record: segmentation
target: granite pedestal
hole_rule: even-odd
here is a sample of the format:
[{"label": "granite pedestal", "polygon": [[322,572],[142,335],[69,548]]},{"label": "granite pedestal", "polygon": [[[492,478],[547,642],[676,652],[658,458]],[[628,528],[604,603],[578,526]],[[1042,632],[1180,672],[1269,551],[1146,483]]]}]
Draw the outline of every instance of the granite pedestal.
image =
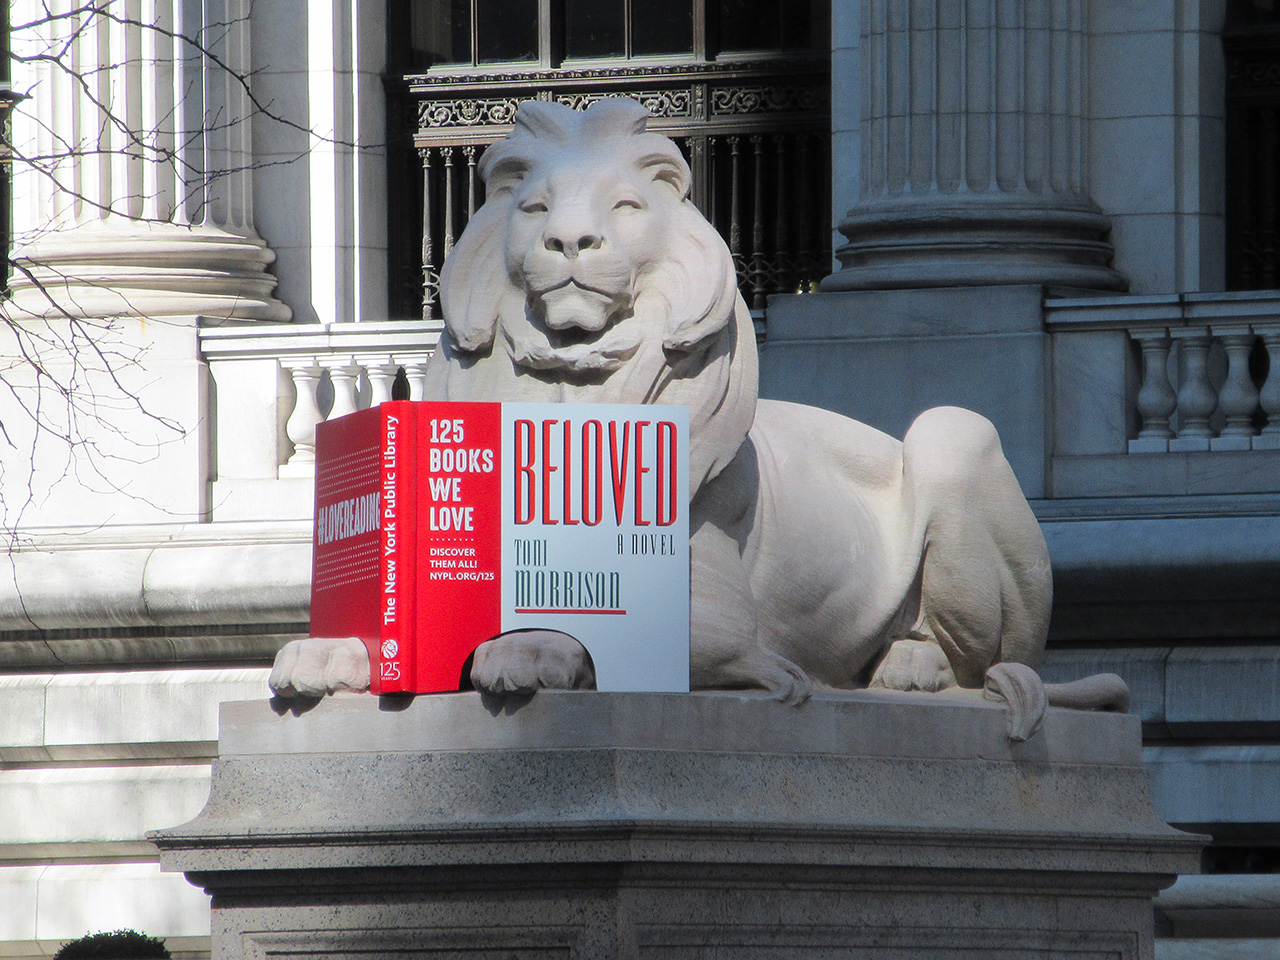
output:
[{"label": "granite pedestal", "polygon": [[225,703],[209,804],[193,822],[154,835],[166,869],[182,871],[213,895],[214,960],[272,956],[527,958],[1017,958],[1151,958],[1153,897],[1179,874],[1196,871],[1200,839],[1168,828],[1152,811],[1135,717],[1051,710],[1041,731],[1022,745],[1007,741],[1005,709],[972,695],[862,693],[814,699],[798,707],[746,695],[542,693],[517,706],[468,693],[401,699],[355,696],[331,698],[302,713],[265,702]]}]

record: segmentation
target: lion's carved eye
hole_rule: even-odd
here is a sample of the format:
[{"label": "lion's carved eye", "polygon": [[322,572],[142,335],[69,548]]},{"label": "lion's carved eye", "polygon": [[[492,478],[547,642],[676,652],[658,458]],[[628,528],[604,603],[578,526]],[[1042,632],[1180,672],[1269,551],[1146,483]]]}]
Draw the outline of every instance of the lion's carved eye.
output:
[{"label": "lion's carved eye", "polygon": [[621,210],[625,209],[640,210],[644,210],[644,204],[640,199],[631,197],[624,197],[616,201],[613,207],[614,210]]},{"label": "lion's carved eye", "polygon": [[530,214],[541,214],[548,212],[548,207],[545,201],[537,199],[523,201],[519,206],[521,211]]}]

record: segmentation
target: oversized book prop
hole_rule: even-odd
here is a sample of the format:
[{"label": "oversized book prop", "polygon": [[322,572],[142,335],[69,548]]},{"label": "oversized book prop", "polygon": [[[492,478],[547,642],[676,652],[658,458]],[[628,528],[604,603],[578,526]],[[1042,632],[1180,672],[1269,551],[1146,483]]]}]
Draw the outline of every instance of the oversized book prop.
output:
[{"label": "oversized book prop", "polygon": [[359,636],[369,649],[373,693],[457,691],[467,659],[479,644],[501,633],[521,629],[555,629],[576,637],[592,656],[599,690],[625,691],[688,691],[689,685],[688,411],[680,406],[393,401],[318,425],[316,450],[316,503],[311,614],[312,636]]}]

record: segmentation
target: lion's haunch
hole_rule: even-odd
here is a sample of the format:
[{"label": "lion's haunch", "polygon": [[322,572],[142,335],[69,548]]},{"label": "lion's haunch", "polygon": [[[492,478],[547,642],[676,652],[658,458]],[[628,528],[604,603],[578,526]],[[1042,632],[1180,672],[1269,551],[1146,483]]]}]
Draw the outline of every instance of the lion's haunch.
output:
[{"label": "lion's haunch", "polygon": [[[544,420],[539,432],[532,420],[515,421],[514,442],[515,495],[514,510],[516,524],[599,525],[604,515],[606,491],[619,526],[627,519],[639,526],[673,524],[683,508],[679,498],[678,427],[671,421],[611,421],[606,429],[600,420],[589,419],[576,426],[574,420]],[[648,487],[653,490],[652,502],[645,497]],[[558,486],[563,497],[553,496]]]}]

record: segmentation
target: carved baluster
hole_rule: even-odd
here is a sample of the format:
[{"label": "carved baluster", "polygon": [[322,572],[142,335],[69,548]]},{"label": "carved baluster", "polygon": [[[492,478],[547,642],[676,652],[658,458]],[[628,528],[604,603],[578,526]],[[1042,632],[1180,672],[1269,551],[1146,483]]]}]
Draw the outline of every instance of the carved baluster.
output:
[{"label": "carved baluster", "polygon": [[1259,435],[1252,438],[1252,449],[1280,449],[1280,326],[1254,326],[1255,331],[1261,338],[1269,360],[1269,369],[1267,378],[1259,393],[1260,405],[1267,418],[1267,422]]},{"label": "carved baluster", "polygon": [[734,258],[736,265],[741,253],[740,201],[739,197],[740,165],[739,138],[735,136],[727,137],[731,152],[731,206],[729,240],[730,251]]},{"label": "carved baluster", "polygon": [[1207,362],[1211,339],[1207,328],[1191,328],[1173,333],[1179,343],[1179,387],[1177,397],[1179,423],[1178,436],[1170,442],[1170,451],[1196,451],[1209,449],[1209,440],[1212,436],[1209,420],[1217,405],[1217,396],[1209,379]]},{"label": "carved baluster", "polygon": [[1263,107],[1261,136],[1262,153],[1257,169],[1263,173],[1255,182],[1259,193],[1258,214],[1255,222],[1258,228],[1257,238],[1258,242],[1257,250],[1261,260],[1260,269],[1261,287],[1270,288],[1276,286],[1277,272],[1277,258],[1275,222],[1277,207],[1276,187],[1274,173],[1280,149],[1280,131],[1278,127],[1276,110]]},{"label": "carved baluster", "polygon": [[425,390],[426,370],[430,358],[430,354],[414,354],[400,356],[396,358],[404,370],[410,387],[409,400],[424,400]]},{"label": "carved baluster", "polygon": [[441,149],[445,160],[445,200],[444,223],[443,254],[446,259],[451,252],[454,240],[454,147],[445,147]]},{"label": "carved baluster", "polygon": [[810,136],[802,133],[797,136],[799,154],[796,176],[799,186],[798,208],[799,212],[797,256],[802,287],[807,287],[819,278],[815,275],[821,272],[813,266],[813,256],[810,246],[812,228],[810,216],[812,203],[810,188]]},{"label": "carved baluster", "polygon": [[370,386],[370,397],[369,406],[376,406],[392,399],[392,387],[400,368],[399,364],[386,357],[371,358],[363,364]]},{"label": "carved baluster", "polygon": [[787,203],[787,184],[785,155],[787,143],[786,135],[779,134],[774,138],[776,154],[775,165],[775,177],[776,201],[774,221],[775,227],[775,288],[780,292],[800,292],[793,289],[794,279],[789,268],[788,232],[787,227],[788,214]]},{"label": "carved baluster", "polygon": [[759,135],[751,135],[751,140],[754,151],[754,184],[752,210],[753,223],[750,277],[753,295],[752,303],[753,309],[764,310],[766,303],[766,286],[767,272],[765,266],[764,243],[764,223],[765,217],[763,192],[764,172],[764,154],[763,137]]},{"label": "carved baluster", "polygon": [[1218,397],[1218,406],[1226,419],[1219,436],[1211,440],[1211,450],[1246,450],[1251,448],[1251,438],[1255,432],[1252,419],[1258,405],[1259,395],[1249,370],[1249,358],[1256,337],[1248,326],[1217,328],[1214,332],[1221,338],[1228,360],[1227,376]]},{"label": "carved baluster", "polygon": [[281,364],[289,373],[296,392],[295,403],[286,423],[286,434],[295,449],[292,454],[280,469],[281,476],[308,472],[315,460],[316,426],[325,419],[317,401],[317,390],[324,371],[313,358],[282,359]]},{"label": "carved baluster", "polygon": [[1168,361],[1171,345],[1167,329],[1131,331],[1131,338],[1139,343],[1142,354],[1142,384],[1135,401],[1142,423],[1142,428],[1137,438],[1129,440],[1130,453],[1165,452],[1169,449],[1169,440],[1174,436],[1169,419],[1177,408],[1177,396],[1168,380]]},{"label": "carved baluster", "polygon": [[462,149],[467,162],[467,222],[469,223],[474,214],[476,206],[476,188],[477,182],[476,169],[477,149],[476,145],[466,145]]},{"label": "carved baluster", "polygon": [[423,161],[422,263],[422,319],[427,320],[432,318],[435,300],[432,232],[431,197],[433,184],[431,167],[432,153],[430,147],[420,151]]},{"label": "carved baluster", "polygon": [[718,210],[717,196],[719,192],[716,188],[718,171],[716,161],[716,145],[718,141],[715,137],[708,137],[706,140],[708,179],[706,190],[707,203],[706,216],[710,223],[718,226],[717,214]]},{"label": "carved baluster", "polygon": [[336,358],[323,364],[329,373],[334,393],[334,400],[328,419],[333,419],[355,412],[359,409],[357,391],[361,368],[349,358]]},{"label": "carved baluster", "polygon": [[714,223],[708,199],[711,193],[707,159],[707,137],[690,136],[685,139],[691,172],[691,199],[694,204],[710,222]]}]

